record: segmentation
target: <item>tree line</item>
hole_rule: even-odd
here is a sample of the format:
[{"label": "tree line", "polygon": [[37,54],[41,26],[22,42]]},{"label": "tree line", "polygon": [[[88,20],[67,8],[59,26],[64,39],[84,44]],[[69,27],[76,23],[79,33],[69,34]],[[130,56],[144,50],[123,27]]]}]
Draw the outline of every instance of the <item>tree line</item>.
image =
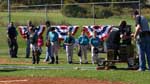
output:
[{"label": "tree line", "polygon": [[[140,1],[138,0],[10,0],[12,4],[18,4],[29,5],[33,5],[46,4],[60,4],[62,1],[64,4],[69,3],[82,3],[95,2],[116,2],[120,1],[118,2],[129,1]],[[7,3],[7,0],[0,0],[0,4],[5,3]],[[141,0],[142,3],[144,3],[149,0]]]}]

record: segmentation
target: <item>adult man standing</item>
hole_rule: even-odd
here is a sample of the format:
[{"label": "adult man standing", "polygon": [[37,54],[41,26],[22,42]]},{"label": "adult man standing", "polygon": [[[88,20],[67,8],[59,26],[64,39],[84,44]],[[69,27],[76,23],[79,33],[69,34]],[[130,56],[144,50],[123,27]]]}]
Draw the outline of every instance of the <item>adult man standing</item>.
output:
[{"label": "adult man standing", "polygon": [[9,51],[10,57],[13,58],[17,58],[18,45],[17,42],[17,33],[16,28],[13,23],[14,22],[11,22],[8,27],[7,33],[8,35],[7,34],[8,39]]},{"label": "adult man standing", "polygon": [[121,44],[126,45],[131,45],[131,27],[127,25],[127,22],[123,20],[123,21],[120,22],[119,26],[120,36],[122,41]]},{"label": "adult man standing", "polygon": [[136,25],[136,29],[134,35],[134,39],[136,39],[137,43],[138,52],[139,56],[139,67],[138,71],[145,71],[146,69],[146,64],[145,55],[146,53],[148,64],[148,68],[150,71],[150,50],[149,52],[150,48],[150,32],[148,23],[147,19],[143,16],[139,15],[139,12],[138,11],[134,11],[133,18],[135,19]]},{"label": "adult man standing", "polygon": [[[126,24],[128,23],[124,20],[120,22],[119,27],[121,41],[120,48],[120,59],[123,61],[127,60],[128,66],[129,69],[133,67],[134,67],[134,63],[132,62],[134,57],[133,58],[134,54],[133,56],[134,52],[133,54],[134,51],[133,46],[131,40],[131,26]],[[123,53],[126,53],[126,56],[124,56],[125,54]],[[126,57],[128,58],[125,58]]]},{"label": "adult man standing", "polygon": [[[51,58],[51,45],[46,45],[46,55],[44,61],[45,62],[49,61]],[[46,21],[45,25],[46,24],[47,31],[46,32],[46,44],[49,43],[48,38],[48,37],[51,27],[50,21]],[[51,61],[52,61],[52,60],[51,59]]]},{"label": "adult man standing", "polygon": [[26,58],[29,58],[30,54],[30,40],[29,36],[30,36],[29,28],[34,28],[34,27],[31,21],[28,21],[27,25],[26,38],[27,36],[26,41]]}]

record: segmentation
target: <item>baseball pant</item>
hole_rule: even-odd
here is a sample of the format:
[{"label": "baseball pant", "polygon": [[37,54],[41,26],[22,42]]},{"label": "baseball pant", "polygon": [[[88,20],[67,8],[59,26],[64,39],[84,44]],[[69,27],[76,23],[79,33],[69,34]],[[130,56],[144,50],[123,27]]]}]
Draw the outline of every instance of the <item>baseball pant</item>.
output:
[{"label": "baseball pant", "polygon": [[89,62],[87,60],[87,47],[89,46],[85,45],[80,45],[81,51],[81,56],[79,57],[80,59],[80,63],[82,63],[82,58],[84,54],[85,63]]},{"label": "baseball pant", "polygon": [[73,51],[73,45],[69,46],[66,46],[66,50],[67,58],[68,63],[72,63]]},{"label": "baseball pant", "polygon": [[98,57],[98,52],[97,54],[95,53],[94,52],[94,47],[91,47],[91,58],[92,64],[93,64],[97,63]]}]

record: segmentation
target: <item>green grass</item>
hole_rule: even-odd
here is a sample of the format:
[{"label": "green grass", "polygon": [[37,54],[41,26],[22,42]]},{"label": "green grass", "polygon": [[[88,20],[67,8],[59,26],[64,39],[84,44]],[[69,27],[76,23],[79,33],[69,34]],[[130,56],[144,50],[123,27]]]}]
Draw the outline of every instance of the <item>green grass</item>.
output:
[{"label": "green grass", "polygon": [[[36,24],[41,24],[45,22],[46,18],[45,16],[46,16],[44,11],[28,11],[24,10],[26,11],[20,11],[12,12],[11,15],[11,20],[21,25],[23,24],[24,25],[26,24],[28,20],[34,21],[32,22]],[[51,22],[52,20],[52,24],[62,24],[66,23],[72,25],[78,25],[82,27],[84,25],[93,25],[94,23],[94,19],[92,18],[78,18],[66,17],[62,15],[59,11],[54,11],[56,12],[49,11],[48,14],[47,20],[48,18]],[[95,19],[95,24],[100,25],[119,25],[119,22],[122,20],[126,20],[129,25],[133,25],[131,26],[134,27],[134,21],[130,14],[129,15],[115,16],[109,18],[101,19]],[[8,17],[6,16],[8,16],[7,12],[0,12],[0,26],[4,26],[8,21]],[[146,16],[150,21],[150,18],[148,14],[144,14],[144,16]]]},{"label": "green grass", "polygon": [[82,78],[87,78],[103,80],[116,81],[120,81],[129,83],[140,84],[149,84],[150,80],[149,74],[150,74],[149,72],[143,72],[127,71],[113,71],[115,70],[109,71],[111,70],[107,71],[99,71],[83,70],[6,70],[6,72],[1,70],[0,76],[9,76],[9,77],[11,76],[15,77],[13,76],[22,77],[65,77]]},{"label": "green grass", "polygon": [[[8,70],[0,70],[0,76],[14,76],[23,77],[21,76],[30,77],[65,77],[84,78],[90,78],[102,80],[117,81],[121,81],[136,84],[149,84],[150,80],[150,72],[147,71],[145,72],[128,71],[124,70],[110,70],[106,71],[104,70],[100,71],[92,70],[49,70],[23,70],[12,69]],[[0,62],[3,58],[4,59],[9,62],[0,65],[2,66],[6,65],[11,66],[36,66],[55,66],[74,67],[95,67],[96,65],[89,64],[87,65],[83,65],[75,64],[71,65],[67,64],[65,51],[62,48],[59,53],[60,64],[56,65],[57,64],[51,65],[50,65],[46,63],[42,63],[43,60],[45,55],[45,47],[43,47],[43,52],[41,58],[41,63],[38,65],[32,65],[31,62],[31,58],[29,59],[24,58],[25,56],[25,40],[23,40],[20,36],[19,34],[18,38],[18,42],[19,46],[18,57],[20,58],[11,59],[8,54],[8,50],[6,34],[6,27],[0,27]],[[70,18],[62,16],[60,13],[49,13],[48,15],[50,20],[55,24],[68,23],[74,25],[78,25],[81,27],[84,25],[93,25],[93,19],[89,18],[88,19],[84,18]],[[26,24],[27,20],[31,20],[35,23],[39,23],[45,21],[45,18],[44,13],[30,12],[13,12],[12,15],[12,21],[22,24]],[[95,24],[112,25],[118,25],[121,20],[126,20],[128,24],[132,25],[132,29],[134,26],[134,20],[130,18],[132,17],[130,16],[116,16],[118,17],[113,17],[105,19],[97,19],[95,20]],[[7,22],[7,13],[5,12],[0,12],[0,26],[5,26]],[[77,53],[75,49],[74,56],[74,61],[79,62],[79,60],[76,53]],[[123,64],[117,64],[117,67],[121,67],[126,68],[127,66],[127,64]],[[88,59],[90,63],[91,56],[90,58],[90,53],[88,53]],[[79,30],[76,36],[77,38],[81,32]],[[107,55],[105,54],[104,54],[99,55],[104,57]]]},{"label": "green grass", "polygon": [[[77,25],[81,26],[86,25],[92,25],[94,24],[94,20],[91,18],[71,18],[63,16],[60,12],[55,12],[53,13],[49,12],[48,15],[48,19],[55,23],[55,24],[59,24],[66,23],[73,25]],[[32,11],[34,12],[12,12],[11,16],[12,14],[11,20],[17,23],[26,24],[26,23],[28,20],[32,20],[34,22],[43,23],[41,22],[45,21],[45,13],[43,12],[36,12]],[[104,19],[95,19],[95,24],[110,25],[118,25],[121,20],[127,20],[127,22],[131,25],[135,24],[134,23],[133,19],[131,19],[131,16],[115,16],[117,17],[113,17]],[[0,20],[3,22],[7,22],[7,12],[0,12],[0,15],[2,19]]]},{"label": "green grass", "polygon": [[[82,26],[89,25],[112,25],[116,26],[119,25],[120,21],[122,20],[126,20],[129,25],[132,25],[132,29],[134,30],[134,21],[131,17],[130,15],[124,16],[114,16],[109,18],[101,19],[95,19],[95,22],[93,18],[78,18],[66,17],[62,15],[59,11],[55,12],[53,12],[49,11],[48,16],[48,18],[52,23],[54,25],[62,24],[77,25],[82,29]],[[38,26],[40,24],[44,24],[46,19],[45,18],[45,12],[41,11],[35,11],[31,12],[23,11],[18,12],[20,11],[16,12],[12,12],[11,15],[11,21],[15,22],[17,26],[18,25],[26,25],[27,21],[29,20],[34,21],[32,22]],[[0,26],[6,26],[8,22],[7,13],[8,12],[0,12],[1,19],[0,22]],[[76,35],[76,37],[80,35],[79,31]]]}]

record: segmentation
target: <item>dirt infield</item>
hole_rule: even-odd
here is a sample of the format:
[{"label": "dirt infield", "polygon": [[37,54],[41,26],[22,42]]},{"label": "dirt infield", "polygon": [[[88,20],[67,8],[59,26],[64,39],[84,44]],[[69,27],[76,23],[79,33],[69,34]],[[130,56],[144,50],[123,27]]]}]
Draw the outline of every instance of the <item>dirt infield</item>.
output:
[{"label": "dirt infield", "polygon": [[30,77],[24,78],[26,77],[19,78],[21,77],[16,78],[18,77],[0,77],[0,84],[126,84],[124,83],[118,82],[114,82],[102,81],[94,79],[86,79],[72,78],[50,78],[46,77],[48,78],[45,77],[41,78],[43,77],[39,78],[35,77],[37,78],[33,77],[35,78],[31,77],[33,78]]}]

